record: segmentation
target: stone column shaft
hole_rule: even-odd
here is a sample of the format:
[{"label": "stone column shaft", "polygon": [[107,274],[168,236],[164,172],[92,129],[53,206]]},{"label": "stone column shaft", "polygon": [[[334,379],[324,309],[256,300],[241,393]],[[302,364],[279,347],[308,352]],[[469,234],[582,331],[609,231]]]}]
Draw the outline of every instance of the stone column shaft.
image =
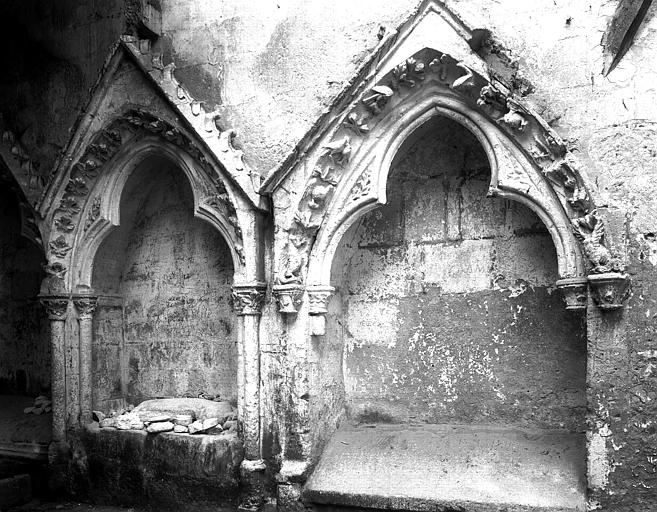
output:
[{"label": "stone column shaft", "polygon": [[244,327],[244,346],[243,350],[244,368],[244,393],[243,426],[246,458],[253,460],[261,458],[260,437],[260,358],[258,330],[261,317],[254,315],[245,315],[243,319]]},{"label": "stone column shaft", "polygon": [[79,319],[79,359],[80,413],[80,422],[84,424],[92,421],[92,355],[93,333],[93,314],[97,304],[97,298],[89,296],[87,297],[79,297],[73,300],[78,311]]},{"label": "stone column shaft", "polygon": [[238,412],[242,426],[245,448],[246,460],[259,460],[261,456],[260,425],[260,365],[259,332],[260,317],[264,299],[265,285],[261,283],[234,285],[233,290],[234,307],[239,318],[238,359]]},{"label": "stone column shaft", "polygon": [[42,297],[41,302],[45,307],[50,321],[51,337],[51,383],[52,405],[52,442],[57,444],[66,441],[66,389],[65,352],[65,325],[69,301],[68,297]]}]

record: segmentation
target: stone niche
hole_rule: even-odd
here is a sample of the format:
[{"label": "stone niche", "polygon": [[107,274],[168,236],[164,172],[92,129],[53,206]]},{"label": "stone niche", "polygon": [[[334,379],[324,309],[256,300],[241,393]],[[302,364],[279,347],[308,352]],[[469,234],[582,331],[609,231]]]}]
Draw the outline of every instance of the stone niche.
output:
[{"label": "stone niche", "polygon": [[[410,497],[430,503],[514,505],[519,510],[583,510],[585,490],[586,343],[584,317],[566,310],[554,283],[557,279],[557,255],[548,231],[533,211],[518,203],[486,197],[490,180],[489,162],[483,149],[472,133],[448,118],[435,117],[416,132],[399,151],[388,176],[387,204],[366,214],[344,235],[333,262],[332,283],[337,289],[330,303],[323,357],[324,379],[342,383],[341,402],[346,420],[330,441],[305,491],[310,501],[413,510],[417,505]],[[361,476],[336,483],[347,467]]]},{"label": "stone niche", "polygon": [[0,395],[28,395],[35,396],[41,393],[49,393],[50,383],[50,353],[48,323],[44,312],[37,299],[41,280],[43,276],[42,266],[44,261],[43,252],[32,242],[21,235],[21,222],[19,202],[9,187],[0,178]]},{"label": "stone niche", "polygon": [[150,157],[139,165],[128,179],[121,196],[120,223],[103,242],[96,255],[93,272],[93,287],[99,298],[94,320],[93,375],[93,407],[106,413],[127,403],[137,404],[149,398],[211,396],[236,403],[237,393],[237,352],[234,316],[229,303],[233,273],[231,254],[226,242],[215,228],[194,216],[192,190],[184,173],[165,158]]}]

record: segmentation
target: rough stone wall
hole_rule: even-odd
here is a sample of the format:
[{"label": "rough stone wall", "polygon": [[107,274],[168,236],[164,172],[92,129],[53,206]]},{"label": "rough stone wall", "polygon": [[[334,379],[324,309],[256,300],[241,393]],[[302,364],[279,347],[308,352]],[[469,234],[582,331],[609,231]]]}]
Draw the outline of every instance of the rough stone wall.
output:
[{"label": "rough stone wall", "polygon": [[472,135],[454,122],[439,118],[407,151],[392,169],[388,184],[389,200],[386,206],[365,216],[346,237],[333,268],[345,315],[332,320],[339,323],[344,346],[343,367],[348,415],[357,422],[379,421],[445,423],[482,423],[584,431],[585,409],[586,344],[582,316],[567,312],[556,289],[556,254],[549,234],[533,212],[514,202],[485,198],[490,177],[485,154]]},{"label": "rough stone wall", "polygon": [[[657,294],[653,286],[657,261],[655,244],[657,200],[654,195],[657,112],[655,91],[657,7],[654,3],[628,54],[608,77],[602,77],[603,49],[599,42],[618,1],[528,0],[524,1],[445,0],[445,5],[473,26],[491,30],[496,42],[487,58],[493,70],[508,77],[515,69],[534,86],[527,98],[580,156],[593,184],[598,185],[602,204],[609,204],[627,224],[619,226],[630,244],[631,270],[634,291],[625,314],[604,319],[590,312],[590,329],[589,344],[591,357],[599,364],[591,375],[591,408],[611,430],[605,430],[601,459],[607,464],[598,501],[608,509],[624,499],[624,510],[651,510],[656,477],[652,419],[657,415],[656,401],[647,399],[655,388],[653,310]],[[396,25],[417,3],[412,0],[309,2],[299,0],[247,3],[236,0],[166,0],[162,2],[165,61],[173,60],[179,68],[175,74],[199,99],[219,104],[225,124],[237,128],[247,159],[260,173],[278,164],[376,44],[380,24]],[[2,110],[47,174],[54,155],[64,142],[79,99],[102,63],[109,41],[121,32],[123,20],[102,14],[122,2],[27,2],[15,0],[2,3],[12,15],[2,18],[19,29],[2,31],[10,58],[25,54],[28,43],[47,33],[31,61],[18,60],[3,69]],[[50,67],[40,55],[43,49],[63,46],[70,51],[56,54],[60,67]],[[263,346],[282,351],[278,330],[263,339]],[[504,48],[511,59],[511,67],[502,66],[496,50]],[[76,19],[86,20],[72,39],[69,24]],[[600,342],[611,332],[615,341],[610,347]],[[52,6],[44,12],[34,10],[36,4]],[[23,32],[29,34],[29,41],[15,37]],[[42,30],[47,25],[58,26],[57,30]]]},{"label": "rough stone wall", "polygon": [[230,400],[236,400],[237,358],[234,318],[229,302],[233,270],[229,249],[219,233],[210,225],[193,217],[191,191],[183,172],[160,160],[154,160],[144,169],[138,169],[127,184],[122,199],[122,224],[103,244],[97,257],[94,272],[94,285],[99,294],[117,295],[121,300],[105,298],[96,317],[94,365],[98,388],[106,392],[99,400],[121,392],[132,403],[154,397],[211,394]]},{"label": "rough stone wall", "polygon": [[38,394],[50,389],[50,349],[48,325],[45,312],[36,299],[42,277],[42,269],[43,256],[38,248],[20,234],[20,219],[17,201],[11,192],[0,187],[0,394]]}]

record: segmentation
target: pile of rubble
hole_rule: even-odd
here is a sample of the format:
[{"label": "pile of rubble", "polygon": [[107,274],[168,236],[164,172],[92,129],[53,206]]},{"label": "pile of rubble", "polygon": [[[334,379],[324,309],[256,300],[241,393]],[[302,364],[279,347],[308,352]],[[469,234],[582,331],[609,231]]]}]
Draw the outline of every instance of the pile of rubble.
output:
[{"label": "pile of rubble", "polygon": [[37,396],[34,401],[34,405],[26,408],[22,411],[26,414],[33,414],[40,415],[46,413],[50,413],[52,410],[52,403],[50,399],[43,395]]},{"label": "pile of rubble", "polygon": [[237,433],[237,414],[235,409],[228,401],[215,401],[202,398],[173,398],[148,400],[133,408],[129,407],[124,411],[116,411],[107,416],[99,411],[94,411],[94,419],[99,422],[99,427],[123,430],[145,430],[150,433],[172,432],[182,434],[212,434]]}]

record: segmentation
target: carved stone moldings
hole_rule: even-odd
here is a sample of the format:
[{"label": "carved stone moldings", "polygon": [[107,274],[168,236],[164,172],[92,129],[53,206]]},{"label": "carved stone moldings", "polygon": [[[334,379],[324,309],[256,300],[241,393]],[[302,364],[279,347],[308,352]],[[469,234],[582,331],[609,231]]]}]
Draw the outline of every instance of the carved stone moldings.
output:
[{"label": "carved stone moldings", "polygon": [[76,296],[73,300],[75,306],[78,312],[79,319],[89,319],[93,317],[93,314],[97,306],[97,297],[91,296]]},{"label": "carved stone moldings", "polygon": [[260,315],[264,304],[266,285],[263,283],[256,283],[252,284],[234,285],[232,290],[233,306],[238,316],[249,315]]},{"label": "carved stone moldings", "polygon": [[242,235],[237,219],[236,210],[230,199],[225,187],[199,147],[183,131],[167,122],[143,110],[135,109],[127,112],[96,134],[84,153],[72,167],[72,171],[54,218],[54,227],[58,237],[48,244],[48,265],[46,269],[48,275],[63,279],[67,271],[67,259],[69,251],[73,244],[77,229],[81,224],[84,231],[88,230],[100,216],[101,200],[100,196],[95,196],[91,202],[84,220],[81,219],[83,205],[88,202],[88,194],[99,177],[105,165],[116,155],[124,144],[135,141],[142,137],[155,135],[177,146],[191,156],[202,167],[209,182],[214,189],[214,194],[211,198],[213,208],[228,219],[233,228],[238,247],[238,252],[243,259],[242,246]]},{"label": "carved stone moldings", "polygon": [[[478,110],[519,146],[541,171],[571,219],[587,215],[593,206],[590,195],[578,170],[578,164],[559,137],[546,123],[518,98],[512,96],[501,84],[494,85],[467,65],[445,53],[426,48],[400,63],[374,84],[357,86],[360,93],[341,115],[334,118],[331,126],[310,163],[314,168],[288,228],[286,245],[276,272],[276,283],[281,284],[302,284],[305,279],[305,265],[336,188],[349,172],[350,163],[359,160],[356,156],[366,140],[371,137],[379,122],[395,111],[395,107],[426,87],[443,89],[445,96],[457,97],[470,108]],[[371,169],[367,169],[356,181],[349,200],[357,202],[369,197],[371,190]]]},{"label": "carved stone moldings", "polygon": [[44,296],[40,297],[40,301],[46,310],[48,316],[51,321],[66,321],[69,301],[69,296]]},{"label": "carved stone moldings", "polygon": [[576,277],[574,278],[569,278],[561,279],[556,282],[556,286],[562,291],[567,310],[585,310],[587,306],[588,294],[588,281],[586,277]]},{"label": "carved stone moldings", "polygon": [[612,272],[606,273],[588,275],[588,277],[593,297],[598,306],[603,310],[614,310],[622,308],[624,302],[629,295],[630,287],[630,281],[628,276],[624,273]]},{"label": "carved stone moldings", "polygon": [[328,304],[332,295],[335,291],[335,288],[330,286],[307,286],[308,300],[311,328],[311,334],[317,336],[322,336],[326,334],[326,318],[325,316],[328,312]]},{"label": "carved stone moldings", "polygon": [[302,298],[304,287],[297,284],[284,284],[282,285],[274,285],[272,291],[276,299],[280,313],[291,314],[296,314],[302,302]]},{"label": "carved stone moldings", "polygon": [[31,207],[35,207],[46,184],[46,177],[39,170],[38,162],[33,162],[27,151],[22,145],[14,133],[6,127],[2,116],[0,116],[0,154],[5,162],[11,169],[14,179],[18,182],[23,193],[27,199]]},{"label": "carved stone moldings", "polygon": [[328,311],[328,304],[331,297],[335,291],[335,288],[331,286],[308,286],[307,288],[309,304],[309,313],[312,315],[325,315]]},{"label": "carved stone moldings", "polygon": [[621,258],[617,255],[612,253],[606,245],[605,234],[605,225],[603,220],[598,214],[597,209],[582,217],[574,219],[572,222],[574,234],[580,243],[591,267],[590,274],[603,274],[611,272],[622,273],[624,268]]},{"label": "carved stone moldings", "polygon": [[255,204],[259,204],[259,197],[256,191],[260,185],[260,175],[250,170],[244,160],[243,151],[235,147],[234,140],[236,133],[232,128],[222,127],[221,117],[218,111],[209,111],[205,109],[203,103],[193,98],[191,94],[174,76],[175,64],[171,63],[164,66],[162,62],[162,54],[154,50],[150,41],[146,40],[139,40],[130,36],[122,36],[122,43],[141,67],[159,87],[162,92],[166,95],[179,113],[193,128],[220,160],[222,165],[235,180],[237,184],[242,190]]}]

